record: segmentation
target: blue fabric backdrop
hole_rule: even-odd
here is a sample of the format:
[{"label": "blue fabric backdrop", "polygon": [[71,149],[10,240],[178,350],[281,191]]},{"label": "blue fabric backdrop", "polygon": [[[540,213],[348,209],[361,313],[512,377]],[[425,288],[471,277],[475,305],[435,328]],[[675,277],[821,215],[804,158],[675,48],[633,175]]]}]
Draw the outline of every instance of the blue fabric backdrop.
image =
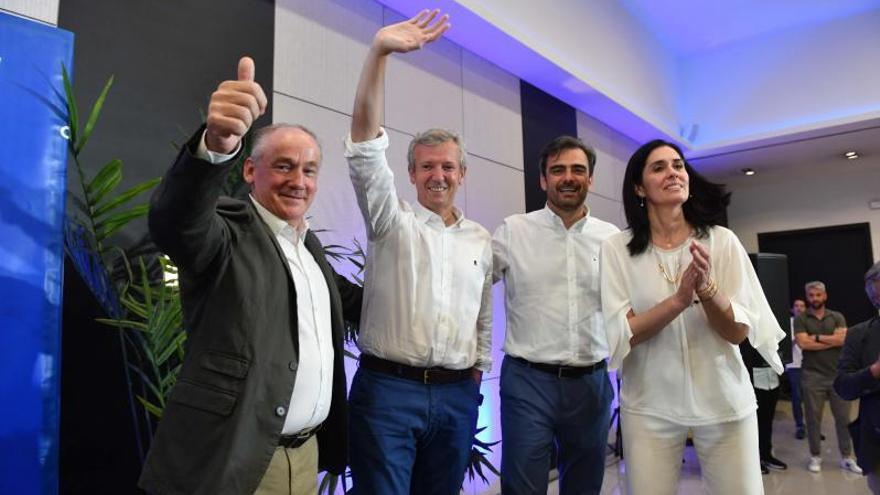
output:
[{"label": "blue fabric backdrop", "polygon": [[61,73],[62,62],[71,69],[73,50],[73,33],[0,13],[0,135],[3,141],[0,147],[0,494],[57,493],[59,398],[60,331],[63,237],[67,153],[64,94]]}]

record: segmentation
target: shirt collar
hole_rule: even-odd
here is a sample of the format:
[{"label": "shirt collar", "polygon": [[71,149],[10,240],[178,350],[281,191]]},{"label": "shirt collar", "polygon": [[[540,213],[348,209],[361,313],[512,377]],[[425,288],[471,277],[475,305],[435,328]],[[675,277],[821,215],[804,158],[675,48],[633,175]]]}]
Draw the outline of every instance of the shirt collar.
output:
[{"label": "shirt collar", "polygon": [[273,235],[278,236],[280,235],[294,242],[297,242],[304,238],[309,228],[309,223],[307,219],[303,219],[302,224],[298,229],[289,224],[288,222],[278,217],[263,206],[251,195],[248,196],[254,205],[259,215],[269,228]]},{"label": "shirt collar", "polygon": [[[566,231],[563,220],[545,203],[545,207],[541,211],[543,218],[552,226]],[[581,233],[584,229],[590,217],[590,210],[588,206],[584,205],[586,212],[585,216],[573,224],[568,230],[575,233]]]},{"label": "shirt collar", "polygon": [[[417,201],[416,201],[413,207],[413,211],[415,216],[420,222],[427,223],[431,221],[435,221],[445,226],[445,223],[440,215],[426,208]],[[459,226],[464,219],[464,216],[461,210],[454,206],[453,207],[453,212],[456,218],[455,222],[449,226]]]}]

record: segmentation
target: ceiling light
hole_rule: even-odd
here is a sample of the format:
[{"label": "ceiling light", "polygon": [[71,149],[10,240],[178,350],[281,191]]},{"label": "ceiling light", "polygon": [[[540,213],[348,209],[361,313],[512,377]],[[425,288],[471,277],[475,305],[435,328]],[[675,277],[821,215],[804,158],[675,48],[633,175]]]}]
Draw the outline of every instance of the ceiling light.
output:
[{"label": "ceiling light", "polygon": [[741,171],[747,176],[751,176],[756,174],[756,171],[753,169],[749,168],[745,168]]},{"label": "ceiling light", "polygon": [[844,155],[847,159],[851,160],[858,159],[859,157],[858,153],[855,151],[847,151]]}]

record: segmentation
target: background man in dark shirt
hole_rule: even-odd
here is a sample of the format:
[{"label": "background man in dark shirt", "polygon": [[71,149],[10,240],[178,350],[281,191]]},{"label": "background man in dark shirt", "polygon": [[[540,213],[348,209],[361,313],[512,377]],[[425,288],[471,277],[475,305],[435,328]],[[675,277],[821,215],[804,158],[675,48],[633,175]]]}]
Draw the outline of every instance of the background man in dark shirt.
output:
[{"label": "background man in dark shirt", "polygon": [[[837,377],[834,383],[834,389],[843,398],[849,400],[860,399],[859,408],[859,418],[851,427],[856,446],[859,465],[867,472],[869,488],[874,495],[880,494],[880,317],[876,316],[851,328],[847,335],[840,358]],[[865,290],[875,308],[880,309],[880,261],[869,269],[865,276]]]},{"label": "background man in dark shirt", "polygon": [[808,309],[794,320],[794,331],[797,342],[803,351],[802,374],[802,388],[811,458],[807,468],[812,472],[821,472],[821,423],[825,401],[829,401],[835,421],[838,445],[842,457],[840,466],[861,475],[862,471],[852,456],[852,443],[847,427],[850,420],[850,403],[844,400],[834,391],[832,386],[837,373],[837,364],[842,346],[847,334],[846,322],[842,314],[826,308],[827,294],[824,283],[816,280],[805,285]]}]

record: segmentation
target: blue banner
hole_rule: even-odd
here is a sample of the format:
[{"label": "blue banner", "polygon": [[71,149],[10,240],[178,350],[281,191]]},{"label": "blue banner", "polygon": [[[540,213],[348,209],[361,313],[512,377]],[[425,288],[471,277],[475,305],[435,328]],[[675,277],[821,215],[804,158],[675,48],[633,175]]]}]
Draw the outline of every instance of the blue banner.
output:
[{"label": "blue banner", "polygon": [[63,236],[67,150],[66,112],[61,72],[62,62],[71,70],[73,55],[73,33],[0,13],[0,135],[4,141],[0,149],[0,494],[53,494],[58,492],[58,436],[60,393],[60,333],[63,260]]}]

